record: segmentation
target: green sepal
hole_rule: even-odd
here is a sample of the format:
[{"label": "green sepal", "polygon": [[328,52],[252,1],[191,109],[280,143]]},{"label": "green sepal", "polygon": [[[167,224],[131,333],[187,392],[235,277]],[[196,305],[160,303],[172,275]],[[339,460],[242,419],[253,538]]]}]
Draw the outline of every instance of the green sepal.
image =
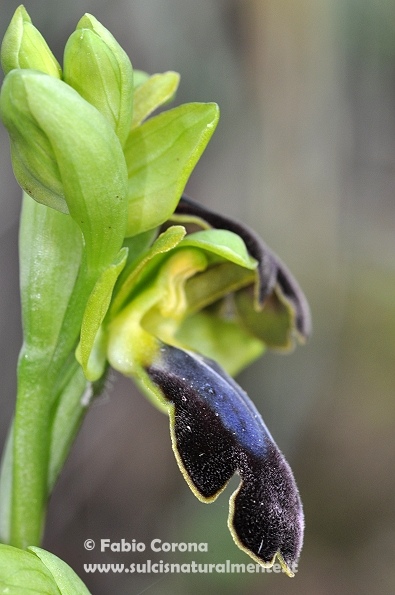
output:
[{"label": "green sepal", "polygon": [[133,79],[134,89],[136,89],[150,78],[150,74],[144,71],[138,69],[134,69],[133,72]]},{"label": "green sepal", "polygon": [[129,180],[128,203],[128,221],[126,235],[133,235],[158,226],[165,222],[172,214],[190,175],[213,133],[219,118],[219,110],[216,104],[189,103],[162,113],[150,119],[131,131],[124,148]]},{"label": "green sepal", "polygon": [[260,311],[263,307],[266,299],[271,296],[275,288],[280,297],[293,311],[294,332],[296,337],[301,343],[305,342],[311,333],[311,315],[309,306],[306,298],[298,283],[281,259],[263,242],[255,232],[242,223],[214,212],[185,196],[182,196],[172,217],[175,222],[193,222],[204,227],[210,226],[216,229],[224,229],[234,232],[242,238],[248,248],[249,254],[257,260],[254,302],[255,311]]},{"label": "green sepal", "polygon": [[258,311],[254,308],[252,292],[247,288],[237,292],[234,297],[235,305],[243,325],[253,336],[258,338],[265,343],[266,346],[272,349],[277,349],[288,350],[294,347],[294,339],[296,334],[295,317],[295,312],[290,302],[282,296],[279,286],[276,286],[271,295],[267,297],[262,308]]},{"label": "green sepal", "polygon": [[90,14],[85,14],[78,23],[76,30],[70,37],[67,42],[64,53],[64,81],[76,90],[85,99],[96,108],[108,121],[123,145],[129,133],[132,121],[133,101],[133,71],[131,63],[127,55],[109,31]]},{"label": "green sepal", "polygon": [[[232,294],[233,298],[232,302],[227,302],[223,318],[234,322],[241,330],[242,334],[247,333],[251,338],[255,338],[269,348],[287,351],[294,347],[294,339],[297,335],[295,324],[295,311],[289,301],[282,295],[280,287],[276,286],[272,293],[266,299],[262,308],[256,309],[253,290],[254,278],[250,271],[236,266],[228,262],[212,266],[199,275],[188,280],[185,289],[188,306],[188,314],[191,315],[220,301],[225,296]],[[235,375],[223,361],[222,364],[230,374]],[[187,320],[184,324],[193,326]],[[249,363],[256,358],[250,358]],[[206,354],[210,357],[214,355]],[[200,351],[205,354],[204,350]]]},{"label": "green sepal", "polygon": [[263,354],[265,350],[265,344],[255,337],[234,320],[220,317],[211,311],[202,311],[188,317],[182,322],[176,333],[175,337],[178,343],[183,345],[185,349],[190,349],[216,361],[230,376],[235,376],[243,369]]},{"label": "green sepal", "polygon": [[90,593],[82,581],[74,571],[62,560],[53,554],[41,548],[32,546],[28,548],[28,552],[32,552],[51,575],[59,591],[60,595],[89,595]]},{"label": "green sepal", "polygon": [[69,211],[84,235],[87,268],[95,274],[111,263],[121,247],[124,236],[127,206],[125,201],[127,180],[127,174],[121,146],[118,139],[105,118],[73,89],[58,79],[30,70],[14,70],[8,74],[4,82],[0,100],[0,109],[3,120],[10,133],[15,174],[20,185],[38,201],[64,212]]},{"label": "green sepal", "polygon": [[[114,352],[113,346],[125,330],[124,325],[133,318],[133,333],[141,332],[136,327],[143,322],[144,331],[166,342],[175,342],[181,346],[193,348],[209,357],[218,358],[224,367],[233,375],[261,354],[264,348],[263,343],[239,324],[239,318],[226,320],[228,315],[213,311],[196,318],[190,315],[219,300],[229,293],[254,283],[256,263],[249,255],[242,239],[234,233],[223,230],[212,230],[190,234],[181,239],[184,230],[175,226],[161,235],[131,273],[120,290],[126,310],[133,313],[133,317],[125,312],[117,317],[116,327],[111,323],[110,349]],[[115,365],[125,373],[134,374],[136,357],[128,355],[126,361],[134,361],[132,368],[123,367],[121,352],[123,348],[117,347]],[[140,300],[145,313],[136,318],[136,305]],[[155,288],[149,291],[154,294],[148,299],[147,289],[150,285]],[[191,273],[186,274],[189,261]],[[132,332],[129,328],[128,333],[131,342]],[[122,309],[120,303],[114,312]],[[239,344],[243,353],[240,358]],[[124,347],[129,341],[123,340]],[[223,334],[228,338],[224,341]]]},{"label": "green sepal", "polygon": [[[82,322],[80,343],[77,349],[77,358],[83,369],[87,379],[91,381],[97,380],[103,373],[105,365],[105,359],[95,356],[91,361],[90,357],[101,325],[104,319],[110,304],[114,286],[126,262],[128,252],[127,248],[122,248],[113,263],[106,269],[103,272],[97,281],[87,303]],[[100,336],[99,338],[99,345],[101,346]]]},{"label": "green sepal", "polygon": [[29,15],[22,4],[16,10],[4,36],[1,48],[1,62],[2,68],[5,74],[14,69],[24,69],[28,68],[43,72],[60,79],[62,76],[61,68],[42,35],[33,25]]},{"label": "green sepal", "polygon": [[175,72],[170,71],[164,73],[154,74],[136,88],[134,95],[133,117],[132,122],[132,128],[136,127],[154,111],[159,107],[173,99],[179,85],[180,75]]},{"label": "green sepal", "polygon": [[190,246],[196,247],[222,258],[227,261],[231,262],[247,269],[255,269],[257,265],[257,261],[249,255],[246,247],[241,237],[231,231],[219,229],[211,229],[209,230],[204,230],[189,234],[182,240],[179,247]]}]

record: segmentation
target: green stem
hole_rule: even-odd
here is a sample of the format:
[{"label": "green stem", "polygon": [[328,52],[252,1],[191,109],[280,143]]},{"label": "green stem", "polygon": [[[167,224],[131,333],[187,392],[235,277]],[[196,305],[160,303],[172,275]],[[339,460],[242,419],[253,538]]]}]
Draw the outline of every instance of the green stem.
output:
[{"label": "green stem", "polygon": [[10,426],[2,456],[0,475],[0,542],[8,544],[10,539],[11,517],[11,501],[13,465],[13,421]]},{"label": "green stem", "polygon": [[[67,457],[75,436],[81,423],[88,404],[82,401],[82,397],[88,386],[80,365],[75,360],[70,366],[68,376],[57,400],[56,410],[52,412],[50,447],[48,467],[47,494],[50,494]],[[11,535],[11,518],[14,514],[14,522],[17,527],[22,526],[20,508],[21,499],[14,499],[14,507],[12,507],[13,475],[13,460],[14,422],[11,423],[1,463],[0,490],[0,542],[5,543],[10,543]],[[26,407],[22,407],[22,413],[26,416]],[[41,467],[42,461],[41,457],[39,461]],[[23,402],[23,398],[19,402]]]},{"label": "green stem", "polygon": [[40,376],[41,366],[37,367],[36,362],[30,362],[26,355],[22,354],[18,367],[18,391],[14,424],[13,463],[11,514],[11,528],[10,543],[16,547],[23,548],[40,543],[42,531],[45,505],[47,494],[47,473],[49,454],[49,430],[48,423],[50,408],[50,395],[44,378]]},{"label": "green stem", "polygon": [[[44,522],[47,499],[49,495],[48,485],[49,481],[48,474],[51,455],[51,440],[57,442],[51,433],[54,412],[59,406],[55,398],[63,393],[60,388],[65,379],[70,373],[70,366],[75,365],[74,352],[78,338],[85,305],[94,284],[94,276],[84,273],[78,277],[66,311],[62,327],[50,361],[34,360],[34,354],[23,349],[18,366],[18,389],[14,428],[12,500],[10,544],[20,548],[40,544]],[[67,417],[61,431],[66,435],[73,436],[77,421],[81,419],[81,410],[76,415]],[[54,482],[53,475],[60,472],[59,461],[52,470],[50,484]],[[70,449],[72,439],[64,441],[64,446]],[[63,463],[68,453],[63,452],[59,460]]]}]

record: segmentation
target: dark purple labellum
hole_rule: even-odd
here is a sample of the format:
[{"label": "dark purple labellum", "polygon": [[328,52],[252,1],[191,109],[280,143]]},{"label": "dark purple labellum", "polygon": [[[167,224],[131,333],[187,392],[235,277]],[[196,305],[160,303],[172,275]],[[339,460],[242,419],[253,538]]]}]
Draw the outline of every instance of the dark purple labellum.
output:
[{"label": "dark purple labellum", "polygon": [[152,382],[158,387],[170,406],[170,417],[173,445],[180,468],[194,493],[203,501],[213,501],[225,487],[235,472],[240,473],[241,485],[231,498],[229,526],[236,543],[257,561],[266,565],[272,565],[277,554],[286,572],[292,576],[292,568],[299,556],[303,539],[304,520],[301,502],[291,469],[270,434],[257,410],[245,392],[214,362],[195,354],[170,346],[162,344],[157,358],[146,370]]}]

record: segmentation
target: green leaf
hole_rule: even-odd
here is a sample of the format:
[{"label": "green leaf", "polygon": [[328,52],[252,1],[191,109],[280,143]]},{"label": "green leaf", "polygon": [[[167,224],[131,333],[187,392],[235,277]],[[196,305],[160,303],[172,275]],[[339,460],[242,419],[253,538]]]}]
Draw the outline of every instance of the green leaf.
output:
[{"label": "green leaf", "polygon": [[52,492],[56,481],[68,455],[73,441],[89,404],[92,388],[86,379],[82,369],[75,359],[70,365],[67,371],[67,376],[59,394],[56,399],[56,408],[51,419],[50,446],[47,481],[48,493]]},{"label": "green leaf", "polygon": [[78,352],[78,359],[88,380],[96,380],[103,374],[105,358],[102,365],[94,365],[97,361],[90,362],[90,356],[99,330],[109,307],[114,287],[120,273],[125,265],[127,256],[127,248],[122,248],[113,264],[103,271],[94,288],[88,300],[82,322],[81,331],[81,337]]},{"label": "green leaf", "polygon": [[4,73],[6,74],[13,69],[24,68],[29,68],[46,73],[60,79],[62,75],[61,68],[40,32],[33,25],[31,19],[23,5],[17,8],[4,36],[1,48],[1,63]]},{"label": "green leaf", "polygon": [[172,99],[176,92],[179,84],[180,76],[178,73],[170,71],[162,74],[156,74],[151,76],[136,89],[134,96],[134,100],[132,128],[135,128],[155,110]]},{"label": "green leaf", "polygon": [[62,560],[53,554],[41,548],[32,546],[27,549],[34,554],[41,561],[43,566],[48,570],[57,586],[61,595],[89,595],[89,591],[81,580],[73,570]]},{"label": "green leaf", "polygon": [[179,247],[191,246],[203,249],[224,259],[245,268],[251,269],[255,269],[257,265],[257,261],[249,255],[246,247],[241,237],[231,231],[219,229],[211,229],[196,232],[188,235],[183,239]]},{"label": "green leaf", "polygon": [[64,55],[64,81],[77,90],[80,95],[95,107],[109,122],[123,145],[130,131],[133,107],[133,71],[131,63],[127,55],[109,31],[104,27],[90,14],[85,14],[78,23],[76,30],[70,37],[66,45]]},{"label": "green leaf", "polygon": [[41,205],[25,194],[22,209],[20,237],[20,278],[24,341],[24,351],[29,350],[30,355],[49,366],[61,332],[62,325],[81,264],[82,246],[82,238],[80,230],[70,217]]},{"label": "green leaf", "polygon": [[8,545],[0,544],[0,592],[9,595],[60,595],[61,591],[57,587],[52,574],[41,561],[41,560],[31,553]]},{"label": "green leaf", "polygon": [[158,226],[167,220],[173,212],[191,173],[213,133],[219,118],[219,110],[216,104],[191,103],[182,105],[150,119],[130,133],[125,145],[124,151],[128,169],[129,184],[128,201],[128,222],[126,235],[133,235]]},{"label": "green leaf", "polygon": [[[81,322],[77,311],[77,321],[70,321],[70,304],[77,282],[81,263],[82,243],[81,231],[70,217],[41,205],[25,194],[23,204],[20,233],[20,263],[21,294],[24,340],[18,363],[18,383],[17,404],[14,425],[11,543],[20,547],[39,542],[42,530],[42,517],[47,496],[47,469],[49,453],[50,416],[55,397],[53,384],[59,382],[58,374],[77,339]],[[56,352],[62,343],[62,360],[58,365]]]}]

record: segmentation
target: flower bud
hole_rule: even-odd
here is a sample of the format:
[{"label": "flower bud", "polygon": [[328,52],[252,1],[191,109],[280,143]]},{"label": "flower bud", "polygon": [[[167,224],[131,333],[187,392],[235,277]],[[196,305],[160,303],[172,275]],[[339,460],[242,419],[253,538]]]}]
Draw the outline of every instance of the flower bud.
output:
[{"label": "flower bud", "polygon": [[14,171],[20,186],[37,201],[64,212],[68,211],[84,234],[87,266],[93,270],[102,270],[112,262],[122,245],[126,223],[126,210],[127,172],[121,146],[109,124],[95,108],[79,96],[77,92],[62,81],[41,73],[29,70],[14,70],[6,76],[0,97],[0,114],[10,134]]},{"label": "flower bud", "polygon": [[123,145],[130,130],[132,118],[133,100],[133,70],[128,56],[108,30],[99,23],[92,15],[86,14],[79,22],[76,30],[70,37],[66,45],[64,55],[64,80],[91,104],[95,106],[110,123]]},{"label": "flower bud", "polygon": [[61,68],[42,35],[34,26],[25,8],[21,5],[16,10],[4,37],[1,48],[1,63],[4,73],[7,74],[10,70],[20,68],[24,69],[29,68],[46,73],[57,78],[61,78]]},{"label": "flower bud", "polygon": [[32,95],[29,83],[32,71],[19,69],[11,72],[5,77],[0,96],[0,115],[10,135],[12,163],[16,180],[25,192],[31,196],[38,202],[64,213],[68,213],[68,208],[65,200],[63,186],[56,161],[50,141],[31,112],[30,99]]}]

